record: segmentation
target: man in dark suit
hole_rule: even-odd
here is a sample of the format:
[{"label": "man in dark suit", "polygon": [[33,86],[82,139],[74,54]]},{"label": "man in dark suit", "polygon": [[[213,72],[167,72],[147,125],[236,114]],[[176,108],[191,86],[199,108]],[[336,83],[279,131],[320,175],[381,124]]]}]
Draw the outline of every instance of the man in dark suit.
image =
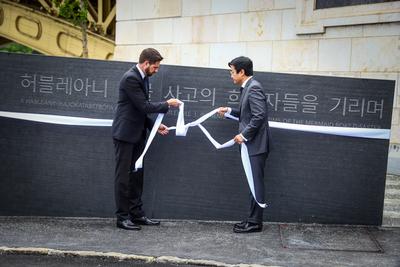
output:
[{"label": "man in dark suit", "polygon": [[[234,141],[239,144],[245,143],[248,149],[251,167],[253,175],[255,192],[256,198],[259,203],[264,203],[264,170],[265,164],[270,148],[269,144],[270,138],[266,97],[261,84],[253,78],[253,63],[248,57],[238,57],[229,62],[228,64],[233,82],[241,86],[241,91],[239,104],[239,108],[220,107],[218,111],[221,117],[227,112],[234,116],[239,118],[239,134],[234,137]],[[263,209],[259,206],[250,192],[251,201],[250,210],[248,218],[239,223],[235,224],[233,231],[237,233],[262,232]]]},{"label": "man in dark suit", "polygon": [[[112,127],[112,134],[114,143],[116,164],[115,171],[115,197],[116,205],[117,227],[128,230],[140,230],[142,225],[157,225],[161,222],[147,218],[142,207],[142,202],[141,198],[143,189],[143,169],[134,172],[133,168],[136,161],[144,150],[147,131],[153,127],[154,121],[148,117],[149,113],[167,113],[170,107],[178,107],[180,102],[176,99],[170,99],[164,102],[150,102],[148,93],[149,87],[149,83],[148,78],[159,71],[160,63],[163,58],[158,51],[152,48],[147,48],[141,52],[138,64],[126,72],[121,79],[119,87],[119,98],[116,112]],[[161,124],[157,132],[163,135],[168,134],[168,130],[166,126]]]}]

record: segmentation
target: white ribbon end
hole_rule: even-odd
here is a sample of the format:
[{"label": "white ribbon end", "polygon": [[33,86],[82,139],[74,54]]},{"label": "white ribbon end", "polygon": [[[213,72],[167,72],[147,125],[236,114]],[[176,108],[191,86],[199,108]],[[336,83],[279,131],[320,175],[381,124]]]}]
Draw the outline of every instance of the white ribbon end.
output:
[{"label": "white ribbon end", "polygon": [[262,204],[263,203],[258,203],[257,201],[257,203],[261,208],[265,208],[269,206],[268,205],[264,203]]},{"label": "white ribbon end", "polygon": [[135,164],[135,168],[134,172],[137,172],[140,168],[141,170],[143,166],[142,165],[142,164]]}]

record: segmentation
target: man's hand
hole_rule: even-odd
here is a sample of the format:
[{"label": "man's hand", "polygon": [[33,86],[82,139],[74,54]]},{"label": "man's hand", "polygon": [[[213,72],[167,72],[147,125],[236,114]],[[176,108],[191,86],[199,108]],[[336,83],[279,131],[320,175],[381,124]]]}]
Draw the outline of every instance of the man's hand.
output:
[{"label": "man's hand", "polygon": [[162,135],[167,135],[169,132],[168,127],[163,124],[160,124],[159,128],[158,129],[158,133]]},{"label": "man's hand", "polygon": [[245,139],[244,141],[243,137],[239,134],[235,136],[234,139],[235,143],[240,144],[244,143]]},{"label": "man's hand", "polygon": [[228,113],[228,107],[219,107],[218,110],[218,114],[222,119],[227,111]]},{"label": "man's hand", "polygon": [[167,101],[168,105],[171,107],[179,107],[179,106],[181,103],[181,101],[177,99],[172,98],[168,100]]}]

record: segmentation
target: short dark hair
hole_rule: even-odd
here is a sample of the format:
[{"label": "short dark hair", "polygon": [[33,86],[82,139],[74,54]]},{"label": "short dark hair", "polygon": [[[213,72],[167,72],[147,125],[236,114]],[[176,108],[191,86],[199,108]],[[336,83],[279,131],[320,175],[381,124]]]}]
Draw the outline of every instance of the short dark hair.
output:
[{"label": "short dark hair", "polygon": [[145,61],[149,61],[150,64],[155,64],[155,63],[163,60],[163,58],[159,52],[156,49],[152,48],[145,48],[141,53],[139,59],[139,63],[144,63]]},{"label": "short dark hair", "polygon": [[251,59],[247,57],[241,56],[239,57],[238,57],[229,62],[228,65],[229,67],[234,66],[236,72],[240,72],[243,69],[246,76],[252,76],[253,74],[253,63]]}]

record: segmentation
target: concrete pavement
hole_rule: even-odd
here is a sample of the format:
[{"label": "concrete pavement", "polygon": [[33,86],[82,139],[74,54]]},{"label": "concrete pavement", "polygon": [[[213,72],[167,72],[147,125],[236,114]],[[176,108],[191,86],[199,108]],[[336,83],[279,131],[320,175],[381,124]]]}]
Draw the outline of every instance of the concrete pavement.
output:
[{"label": "concrete pavement", "polygon": [[[345,226],[265,223],[263,233],[237,234],[232,233],[233,222],[179,221],[163,220],[161,226],[145,227],[140,231],[127,231],[116,228],[114,219],[104,218],[60,218],[38,217],[0,217],[0,266],[18,266],[18,260],[28,262],[33,266],[188,266],[198,265],[217,266],[236,266],[240,264],[274,266],[400,266],[400,228],[380,227]],[[34,265],[34,262],[42,262],[38,265]]]}]

